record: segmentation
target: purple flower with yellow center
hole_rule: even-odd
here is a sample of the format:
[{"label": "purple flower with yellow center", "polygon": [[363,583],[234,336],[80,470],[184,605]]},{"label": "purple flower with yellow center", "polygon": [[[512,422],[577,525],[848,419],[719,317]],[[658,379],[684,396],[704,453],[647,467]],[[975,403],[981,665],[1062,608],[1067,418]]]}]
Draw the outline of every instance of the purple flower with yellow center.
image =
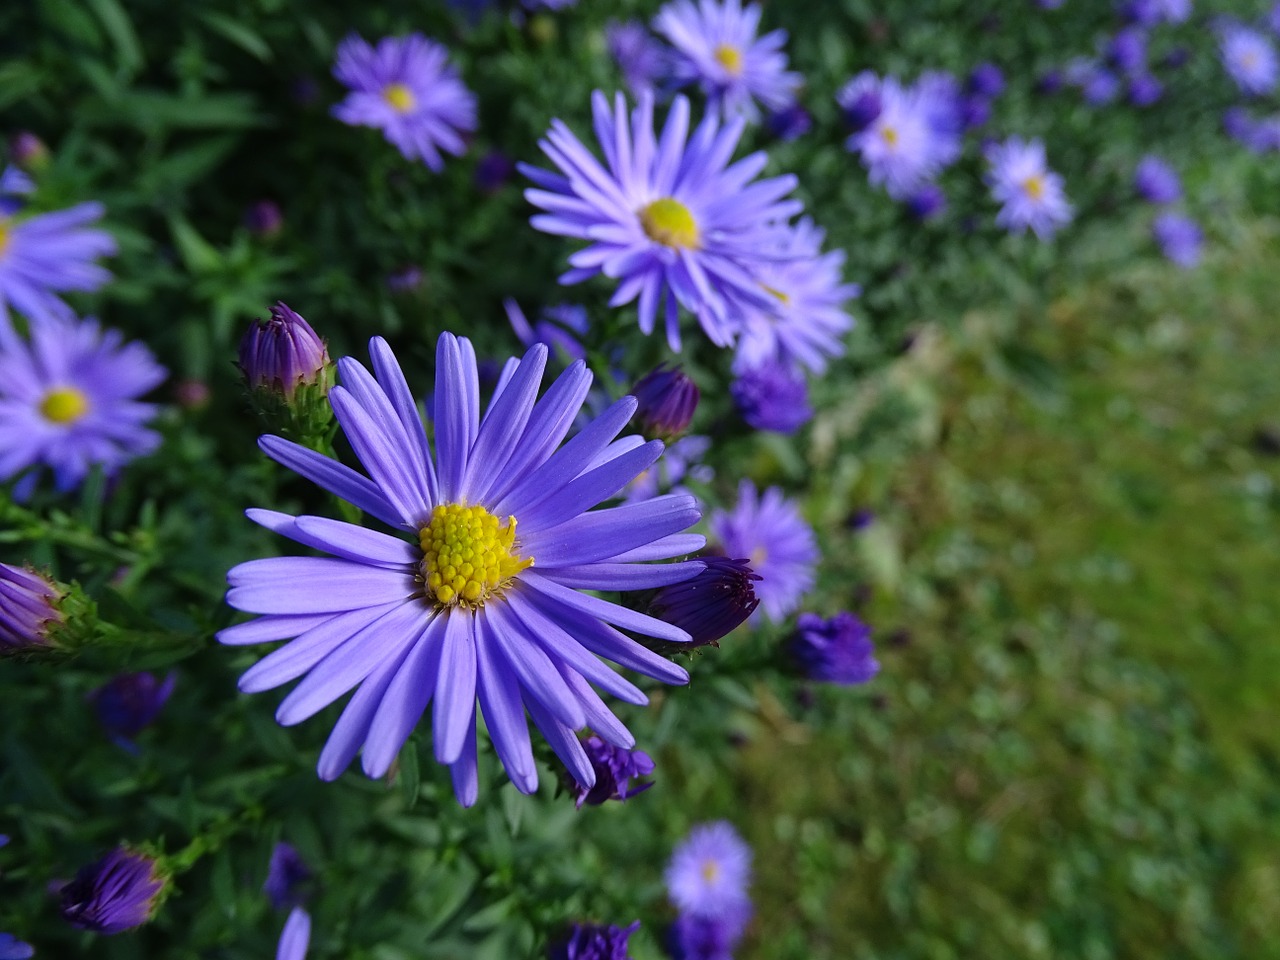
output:
[{"label": "purple flower with yellow center", "polygon": [[651,782],[633,785],[632,780],[651,775],[656,767],[652,759],[645,751],[622,749],[593,735],[581,741],[596,774],[595,784],[588,786],[573,780],[572,791],[576,796],[576,806],[580,809],[584,804],[599,805],[609,800],[625,801],[629,797],[645,791],[652,786]]},{"label": "purple flower with yellow center", "polygon": [[443,169],[442,152],[460,156],[466,149],[466,138],[477,126],[477,101],[448,60],[448,49],[418,33],[403,37],[385,37],[374,47],[353,33],[339,45],[333,74],[351,90],[346,99],[331,110],[334,116],[346,124],[378,127],[408,160],[422,160],[434,172]]},{"label": "purple flower with yellow center", "polygon": [[9,326],[8,311],[12,309],[36,322],[54,319],[71,319],[72,311],[57,294],[70,291],[92,292],[110,281],[111,274],[94,260],[116,254],[116,244],[110,233],[88,226],[101,219],[105,209],[101,203],[88,202],[63,210],[29,216],[14,216],[9,212],[0,212],[0,328]]},{"label": "purple flower with yellow center", "polygon": [[756,429],[788,434],[793,433],[812,418],[813,412],[809,402],[807,382],[803,374],[789,364],[770,359],[760,366],[745,368],[730,385],[730,393],[739,412],[747,424]]},{"label": "purple flower with yellow center", "polygon": [[670,74],[669,54],[666,48],[652,36],[644,25],[637,21],[610,21],[605,27],[605,41],[610,54],[621,71],[626,85],[635,95],[650,89]]},{"label": "purple flower with yellow center", "polygon": [[536,790],[538,777],[525,715],[526,710],[575,779],[591,787],[596,775],[575,731],[587,726],[613,745],[630,749],[635,740],[592,687],[637,705],[648,698],[600,657],[668,683],[686,683],[688,673],[617,629],[678,644],[690,641],[687,632],[586,591],[648,590],[684,580],[703,569],[702,562],[656,563],[697,551],[704,538],[682,532],[700,517],[693,497],[676,495],[593,511],[659,458],[663,443],[617,436],[635,412],[636,399],[624,396],[562,445],[590,389],[591,375],[576,361],[537,399],[549,350],[539,343],[510,363],[482,417],[476,356],[469,341],[445,332],[438,340],[432,444],[395,356],[380,337],[370,341],[373,373],[349,357],[337,363],[342,384],[329,392],[334,413],[368,476],[280,437],[263,437],[260,445],[268,455],[391,527],[393,534],[320,517],[251,510],[250,518],[275,532],[333,556],[270,558],[243,563],[228,572],[230,606],[263,616],[219,633],[222,643],[249,644],[295,638],[243,674],[240,688],[255,693],[304,677],[276,711],[282,725],[298,724],[354,689],[319,759],[320,777],[335,779],[361,751],[365,774],[382,777],[431,703],[435,758],[450,768],[457,797],[466,806],[477,798],[476,720],[480,712],[502,765],[522,793]]},{"label": "purple flower with yellow center", "polygon": [[28,960],[34,956],[34,948],[29,944],[18,940],[13,935],[6,933],[0,933],[0,960]]},{"label": "purple flower with yellow center", "polygon": [[1199,262],[1201,256],[1203,240],[1203,232],[1195,221],[1181,214],[1166,212],[1158,215],[1153,220],[1152,233],[1166,258],[1178,266],[1187,269],[1195,267]]},{"label": "purple flower with yellow center", "polygon": [[294,907],[286,921],[277,948],[276,960],[305,960],[309,948],[311,929],[311,917],[302,907]]},{"label": "purple flower with yellow center", "polygon": [[751,309],[744,312],[733,365],[736,373],[774,363],[803,367],[819,375],[826,370],[827,359],[843,354],[842,336],[854,325],[845,305],[862,292],[860,286],[843,282],[844,250],[821,252],[826,232],[804,217],[783,235],[777,258],[763,262],[756,273],[758,282],[774,301],[768,310]]},{"label": "purple flower with yellow center", "polygon": [[[102,331],[95,320],[51,320],[32,325],[29,342],[0,325],[0,481],[5,481],[33,467],[46,466],[53,470],[57,490],[67,492],[78,486],[93,467],[100,467],[109,477],[131,459],[155,450],[161,438],[145,426],[157,413],[157,407],[136,400],[164,380],[166,372],[142,343],[125,343],[117,330]],[[33,471],[16,484],[15,497],[25,498],[37,483],[38,471]]]},{"label": "purple flower with yellow center", "polygon": [[166,893],[169,881],[154,857],[127,847],[118,847],[100,860],[81,869],[75,878],[61,888],[61,911],[64,918],[76,928],[112,935],[136,928],[151,920]]},{"label": "purple flower with yellow center", "polygon": [[805,675],[814,680],[844,685],[866,683],[879,672],[879,664],[875,658],[870,628],[850,612],[842,612],[829,620],[812,613],[801,614],[797,622],[797,629],[790,646],[790,652]]},{"label": "purple flower with yellow center", "polygon": [[678,365],[671,367],[663,363],[636,382],[631,391],[638,401],[636,420],[644,434],[664,438],[677,437],[689,427],[700,400],[700,392],[696,384]]},{"label": "purple flower with yellow center", "polygon": [[762,578],[755,586],[765,618],[778,623],[797,608],[815,582],[815,568],[819,553],[813,530],[803,519],[795,502],[785,498],[778,487],[769,487],[761,497],[752,481],[745,479],[740,482],[738,502],[731,511],[717,510],[709,520],[711,538],[725,556],[747,558],[750,568]]},{"label": "purple flower with yellow center", "polygon": [[688,138],[690,107],[683,95],[674,99],[660,138],[655,137],[652,96],[644,93],[629,119],[625,98],[619,93],[612,107],[598,90],[592,100],[596,135],[606,158],[604,165],[557,119],[540,147],[562,172],[552,173],[523,164],[520,169],[537,185],[525,193],[531,203],[545,211],[530,221],[539,231],[586,240],[590,244],[568,258],[573,268],[560,278],[562,284],[577,283],[600,274],[619,282],[609,305],[617,307],[637,299],[640,329],[649,335],[661,311],[672,350],[680,349],[679,307],[694,313],[709,338],[720,347],[730,344],[736,331],[736,315],[744,306],[769,307],[770,301],[753,276],[762,259],[770,259],[785,221],[801,209],[799,201],[781,199],[797,185],[792,175],[754,181],[768,161],[763,151],[729,164],[745,126],[740,118],[722,124],[713,110]]},{"label": "purple flower with yellow center", "polygon": [[1178,201],[1182,194],[1180,180],[1172,166],[1162,159],[1153,155],[1146,155],[1139,161],[1134,174],[1134,188],[1142,199],[1152,204],[1166,204]]},{"label": "purple flower with yellow center", "polygon": [[54,581],[32,569],[0,563],[0,655],[18,653],[51,645],[50,632],[66,619],[57,607],[63,592]]},{"label": "purple flower with yellow center", "polygon": [[678,82],[699,84],[711,106],[728,116],[740,116],[753,122],[760,117],[758,102],[770,110],[780,110],[792,102],[801,82],[799,74],[787,70],[787,58],[782,48],[787,38],[787,32],[779,29],[757,38],[761,12],[759,4],[749,3],[745,8],[737,0],[674,0],[661,9],[654,21],[654,29],[673,45],[673,75]]},{"label": "purple flower with yellow center", "polygon": [[1073,215],[1072,208],[1065,195],[1062,177],[1048,169],[1043,143],[1039,140],[1025,141],[1017,137],[1011,137],[1003,143],[994,145],[986,152],[989,169],[986,177],[994,199],[1002,205],[995,222],[1014,233],[1029,229],[1043,240],[1048,239],[1062,226],[1070,222]]},{"label": "purple flower with yellow center", "polygon": [[156,719],[173,691],[177,675],[172,671],[162,679],[155,674],[147,672],[122,673],[91,692],[88,699],[93,706],[100,722],[109,735],[124,741],[131,740]]},{"label": "purple flower with yellow center", "polygon": [[891,77],[881,83],[878,95],[880,111],[861,132],[853,134],[846,142],[847,148],[858,153],[873,185],[882,185],[892,198],[903,199],[942,169],[951,150],[950,143],[940,143],[933,125],[934,113],[919,89],[904,87]]},{"label": "purple flower with yellow center", "polygon": [[695,826],[684,841],[676,847],[665,872],[665,879],[670,900],[682,914],[712,918],[732,916],[748,901],[747,889],[750,881],[752,852],[749,847],[728,821],[716,821]]},{"label": "purple flower with yellow center", "polygon": [[650,613],[687,631],[690,635],[694,646],[718,645],[719,641],[747,620],[759,604],[753,584],[763,579],[752,571],[746,560],[717,556],[703,556],[705,569],[694,577],[681,583],[665,587],[658,591],[649,605]]},{"label": "purple flower with yellow center", "polygon": [[1280,64],[1272,40],[1264,34],[1238,23],[1229,23],[1220,30],[1220,52],[1224,68],[1244,93],[1251,95],[1261,95],[1274,90],[1280,77]]},{"label": "purple flower with yellow center", "polygon": [[566,937],[552,946],[549,952],[549,960],[629,960],[628,939],[640,926],[640,922],[636,921],[625,928],[613,925],[575,924]]}]

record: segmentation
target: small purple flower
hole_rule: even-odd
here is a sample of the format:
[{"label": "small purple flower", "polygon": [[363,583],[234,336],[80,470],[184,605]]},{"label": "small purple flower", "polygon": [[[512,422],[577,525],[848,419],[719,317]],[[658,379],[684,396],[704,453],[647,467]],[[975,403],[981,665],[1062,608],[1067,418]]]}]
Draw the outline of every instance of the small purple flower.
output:
[{"label": "small purple flower", "polygon": [[28,343],[0,324],[0,482],[37,467],[16,485],[15,496],[23,499],[36,486],[39,465],[52,468],[57,489],[65,494],[79,485],[95,465],[111,476],[132,458],[151,452],[159,445],[160,436],[145,427],[158,409],[136,399],[161,383],[167,374],[143,343],[125,343],[118,331],[102,331],[96,320],[50,321],[33,324]]},{"label": "small purple flower", "polygon": [[325,342],[302,317],[281,301],[270,309],[270,320],[255,320],[242,339],[239,348],[239,365],[250,388],[277,393],[291,401],[300,386],[318,384],[325,393],[331,378],[332,366]]},{"label": "small purple flower", "polygon": [[14,163],[28,171],[34,171],[43,168],[48,162],[50,155],[48,147],[37,135],[30,131],[20,131],[12,136],[9,143],[10,156]]},{"label": "small purple flower", "polygon": [[1274,90],[1280,77],[1280,62],[1271,39],[1264,34],[1238,23],[1228,23],[1220,30],[1220,51],[1224,68],[1244,93],[1251,95],[1261,95]]},{"label": "small purple flower", "polygon": [[89,694],[89,699],[103,727],[110,736],[127,741],[134,738],[157,718],[173,691],[176,681],[176,673],[171,671],[163,680],[150,672],[122,673]]},{"label": "small purple flower", "polygon": [[34,949],[30,944],[17,940],[13,935],[6,933],[0,933],[0,960],[28,960],[34,956]]},{"label": "small purple flower", "polygon": [[1183,22],[1189,18],[1192,6],[1191,0],[1128,0],[1121,5],[1121,15],[1130,22],[1145,26],[1152,26],[1161,22],[1174,24]]},{"label": "small purple flower", "polygon": [[798,102],[769,113],[765,121],[765,127],[772,135],[785,142],[795,141],[809,131],[812,126],[812,115]]},{"label": "small purple flower", "polygon": [[1064,192],[1062,177],[1048,169],[1043,143],[1038,140],[1024,141],[1017,137],[1011,137],[1003,143],[992,146],[986,153],[990,168],[986,179],[991,188],[993,198],[1002,205],[995,222],[1013,232],[1030,229],[1042,240],[1048,239],[1062,226],[1071,221],[1073,212]]},{"label": "small purple flower", "polygon": [[1152,74],[1144,72],[1130,76],[1128,86],[1128,98],[1133,105],[1142,108],[1148,107],[1159,101],[1164,92],[1164,84]]},{"label": "small purple flower", "polygon": [[731,909],[718,916],[710,917],[689,913],[680,914],[669,931],[667,946],[673,960],[733,960],[732,953],[745,931],[752,914],[751,903],[743,899],[734,903]]},{"label": "small purple flower", "polygon": [[1175,170],[1165,161],[1153,155],[1146,155],[1140,161],[1135,169],[1134,180],[1134,188],[1142,199],[1152,204],[1166,204],[1176,202],[1181,198],[1182,193],[1180,180]]},{"label": "small purple flower", "polygon": [[70,320],[73,312],[57,294],[69,291],[93,292],[108,282],[112,274],[94,262],[97,258],[116,254],[116,242],[108,232],[88,226],[102,218],[105,209],[101,203],[87,202],[64,210],[24,217],[0,213],[0,329],[9,327],[8,310],[13,309],[35,322],[55,319]]},{"label": "small purple flower", "polygon": [[425,280],[425,274],[422,268],[414,264],[408,264],[389,274],[386,278],[386,286],[392,294],[407,295],[421,289]]},{"label": "small purple flower", "polygon": [[636,921],[625,928],[612,925],[574,924],[567,937],[552,946],[549,953],[549,960],[629,960],[628,939],[640,926],[640,922]]},{"label": "small purple flower", "polygon": [[20,211],[25,205],[24,197],[35,191],[35,184],[27,174],[16,166],[5,166],[0,174],[0,217],[11,217]]},{"label": "small purple flower", "polygon": [[684,841],[676,847],[664,874],[669,898],[681,914],[712,918],[730,917],[738,913],[748,900],[747,888],[750,881],[752,852],[749,847],[729,822],[721,820],[695,826]]},{"label": "small purple flower", "polygon": [[882,185],[892,198],[903,199],[943,168],[953,152],[950,140],[940,137],[934,121],[939,114],[919,87],[905,88],[890,77],[882,82],[879,93],[880,111],[871,123],[846,141],[846,148],[858,153],[873,185]]},{"label": "small purple flower", "polygon": [[1062,70],[1052,69],[1047,71],[1038,78],[1034,90],[1041,95],[1049,95],[1059,91],[1068,80]]},{"label": "small purple flower", "polygon": [[838,93],[836,99],[846,123],[854,134],[861,133],[878,118],[882,110],[881,88],[883,81],[872,71],[864,71],[847,82]]},{"label": "small purple flower", "polygon": [[0,656],[28,651],[32,649],[50,646],[50,632],[65,620],[57,605],[63,591],[53,580],[29,568],[0,563]]},{"label": "small purple flower", "polygon": [[810,679],[844,685],[862,684],[873,678],[879,672],[879,664],[875,659],[870,627],[848,612],[842,612],[827,621],[813,613],[801,614],[797,622],[797,630],[791,642],[790,651],[800,668]]},{"label": "small purple flower", "polygon": [[605,27],[605,38],[608,51],[622,73],[626,86],[636,95],[651,89],[670,73],[669,54],[666,48],[650,34],[647,28],[638,21],[610,21]]},{"label": "small purple flower", "polygon": [[269,238],[277,235],[282,230],[284,221],[283,215],[278,203],[269,199],[262,199],[250,205],[246,210],[244,216],[244,224],[251,233],[264,238]]},{"label": "small purple flower", "polygon": [[477,123],[476,98],[463,83],[455,67],[448,62],[448,49],[416,32],[406,37],[385,37],[374,47],[354,33],[339,44],[333,74],[351,90],[346,99],[332,109],[333,116],[347,124],[378,127],[408,160],[421,159],[433,172],[443,169],[442,151],[459,156],[466,150],[465,136],[475,130]]},{"label": "small purple flower", "polygon": [[1125,73],[1133,73],[1145,70],[1147,51],[1147,33],[1141,26],[1129,26],[1119,31],[1107,45],[1107,57],[1116,68]]},{"label": "small purple flower", "polygon": [[700,400],[700,391],[692,379],[684,373],[680,365],[669,367],[664,363],[637,381],[630,392],[636,397],[638,403],[636,419],[644,435],[661,438],[673,438],[687,431]]},{"label": "small purple flower", "polygon": [[1100,107],[1112,103],[1119,95],[1121,88],[1121,81],[1114,73],[1098,65],[1089,73],[1082,85],[1082,91],[1085,102],[1092,107]]},{"label": "small purple flower", "polygon": [[555,351],[564,361],[584,360],[587,352],[582,340],[590,325],[586,310],[579,305],[561,303],[543,309],[537,322],[531,325],[514,299],[505,298],[503,304],[514,332],[526,348],[540,342]]},{"label": "small purple flower", "polygon": [[813,530],[803,519],[795,502],[785,498],[778,487],[769,487],[761,497],[751,480],[743,479],[740,484],[738,502],[731,511],[717,510],[708,523],[712,539],[726,556],[747,558],[751,570],[761,577],[755,588],[765,615],[770,621],[779,622],[798,607],[814,583],[819,552]]},{"label": "small purple flower", "polygon": [[656,767],[649,755],[642,750],[620,748],[593,735],[583,739],[582,744],[596,776],[594,785],[588,786],[572,780],[572,791],[576,796],[576,806],[580,809],[584,804],[599,805],[611,800],[625,801],[629,797],[645,791],[652,786],[652,782],[630,785],[633,779],[650,776]]},{"label": "small purple flower", "polygon": [[302,905],[308,897],[307,885],[313,874],[294,846],[285,842],[277,842],[273,848],[269,861],[268,874],[262,889],[275,909],[281,910]]},{"label": "small purple flower", "polygon": [[505,154],[497,150],[491,150],[478,161],[474,173],[474,180],[478,188],[487,193],[494,193],[501,189],[512,177],[516,170],[515,163]]},{"label": "small purple flower", "polygon": [[167,889],[169,880],[161,870],[156,859],[142,852],[119,846],[100,860],[81,869],[73,880],[61,888],[61,911],[65,919],[77,928],[112,935],[136,928],[152,919]]},{"label": "small purple flower", "polygon": [[740,372],[729,388],[736,407],[746,423],[755,429],[792,434],[812,418],[813,410],[809,403],[807,382],[804,375],[783,362],[773,361]]},{"label": "small purple flower", "polygon": [[311,928],[311,917],[302,907],[295,907],[290,913],[282,932],[277,949],[276,960],[305,960],[309,948]]},{"label": "small purple flower", "polygon": [[966,130],[979,128],[985,125],[990,119],[992,109],[990,100],[980,96],[966,96],[962,103],[963,124]]},{"label": "small purple flower", "polygon": [[1199,263],[1203,239],[1203,232],[1195,221],[1181,214],[1166,212],[1156,216],[1152,225],[1152,232],[1165,257],[1178,266],[1187,269],[1194,267]]},{"label": "small purple flower", "polygon": [[966,87],[969,93],[989,99],[997,98],[1005,89],[1005,81],[1003,73],[996,64],[989,62],[983,62],[974,68],[969,75],[966,82]]},{"label": "small purple flower", "polygon": [[729,117],[738,116],[753,122],[760,116],[756,101],[771,110],[779,110],[791,103],[801,82],[801,75],[787,70],[787,58],[782,48],[787,38],[787,32],[779,29],[757,38],[761,7],[751,2],[744,9],[739,0],[700,0],[696,6],[691,0],[671,0],[659,12],[654,21],[654,29],[665,37],[673,46],[672,73],[677,82],[699,84],[711,107]]},{"label": "small purple flower", "polygon": [[714,645],[747,620],[760,603],[752,585],[763,578],[751,570],[747,560],[716,556],[705,556],[700,558],[706,565],[702,572],[685,582],[662,588],[650,603],[649,614],[678,626],[690,634],[694,647]]},{"label": "small purple flower", "polygon": [[921,221],[927,221],[941,214],[946,210],[947,202],[946,196],[943,190],[935,184],[925,184],[907,199],[907,206],[913,217]]}]

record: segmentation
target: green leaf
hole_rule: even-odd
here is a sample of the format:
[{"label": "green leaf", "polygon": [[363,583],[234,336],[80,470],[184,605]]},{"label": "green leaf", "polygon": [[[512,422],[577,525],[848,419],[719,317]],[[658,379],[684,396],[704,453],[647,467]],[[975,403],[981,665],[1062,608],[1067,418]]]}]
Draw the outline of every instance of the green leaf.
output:
[{"label": "green leaf", "polygon": [[136,74],[144,62],[142,48],[131,22],[117,0],[87,0],[89,6],[97,16],[116,49],[120,69],[129,75]]},{"label": "green leaf", "polygon": [[237,21],[221,14],[205,11],[198,15],[201,21],[213,31],[262,62],[270,62],[273,58],[273,52],[269,44],[258,35]]}]

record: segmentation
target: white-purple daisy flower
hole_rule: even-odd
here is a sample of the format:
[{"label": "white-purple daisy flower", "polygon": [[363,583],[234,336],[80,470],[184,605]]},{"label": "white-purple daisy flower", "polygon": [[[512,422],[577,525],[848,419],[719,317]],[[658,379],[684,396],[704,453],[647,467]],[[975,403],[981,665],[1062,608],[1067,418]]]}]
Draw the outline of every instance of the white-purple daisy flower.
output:
[{"label": "white-purple daisy flower", "polygon": [[533,226],[544,232],[587,240],[589,245],[568,258],[572,268],[559,279],[569,285],[602,274],[619,282],[610,304],[617,307],[637,299],[640,330],[650,334],[661,309],[669,344],[679,350],[679,307],[693,312],[714,344],[728,346],[737,330],[737,313],[744,307],[769,308],[770,300],[754,277],[761,261],[772,258],[785,221],[802,209],[798,201],[781,199],[797,185],[792,174],[755,181],[768,159],[761,151],[729,164],[745,125],[740,118],[722,124],[712,111],[689,137],[690,108],[687,98],[676,95],[659,139],[655,136],[652,95],[642,94],[628,121],[627,100],[619,93],[612,106],[599,90],[592,97],[595,133],[606,158],[603,165],[559,119],[539,146],[560,170],[559,174],[522,164],[521,170],[537,185],[524,195],[545,213],[532,217]]},{"label": "white-purple daisy flower", "polygon": [[1228,23],[1220,32],[1220,51],[1224,68],[1244,93],[1252,95],[1264,94],[1274,90],[1280,77],[1280,66],[1275,47],[1270,38],[1264,34],[1238,23]]},{"label": "white-purple daisy flower", "polygon": [[433,443],[429,443],[414,399],[391,349],[378,337],[370,342],[374,374],[349,357],[337,363],[342,383],[328,394],[337,419],[369,476],[279,437],[263,437],[260,445],[268,455],[393,528],[395,535],[321,517],[250,510],[251,520],[332,557],[280,557],[243,563],[228,572],[230,606],[264,616],[218,634],[224,644],[250,644],[297,638],[261,660],[240,679],[241,690],[257,693],[303,677],[276,712],[282,725],[300,723],[355,688],[318,761],[319,776],[333,780],[362,751],[367,775],[385,775],[430,702],[436,760],[450,767],[457,796],[467,806],[477,797],[476,719],[481,713],[501,763],[521,792],[533,792],[538,783],[525,710],[578,782],[590,787],[595,775],[575,731],[587,726],[608,742],[629,749],[635,740],[592,687],[634,704],[647,703],[646,695],[598,657],[672,684],[686,682],[687,672],[620,632],[619,627],[668,642],[688,643],[689,633],[585,591],[647,589],[682,581],[703,569],[701,562],[649,563],[685,555],[701,547],[704,537],[682,533],[700,516],[693,498],[679,495],[593,511],[659,458],[663,444],[631,436],[615,439],[636,410],[634,398],[624,396],[562,446],[591,384],[591,374],[577,361],[537,399],[548,352],[540,343],[509,364],[487,409],[482,410],[475,354],[469,340],[445,333],[438,338]]},{"label": "white-purple daisy flower", "polygon": [[905,88],[893,78],[885,78],[879,85],[879,112],[861,132],[851,135],[846,143],[847,148],[859,154],[873,185],[882,185],[891,197],[902,200],[937,174],[954,155],[954,148],[950,140],[939,138],[933,125],[936,106],[918,88]]},{"label": "white-purple daisy flower", "polygon": [[715,821],[695,826],[684,841],[675,848],[665,873],[669,897],[681,914],[712,918],[736,914],[749,899],[747,891],[750,880],[752,854],[750,848],[728,821]]},{"label": "white-purple daisy flower", "polygon": [[[52,469],[57,489],[66,493],[79,485],[94,466],[111,476],[130,460],[155,450],[161,439],[145,426],[157,413],[157,407],[137,400],[164,380],[166,373],[143,343],[125,343],[119,331],[101,329],[94,319],[79,321],[49,320],[32,325],[29,341],[0,325],[0,483],[40,465]],[[34,471],[19,481],[15,496],[27,497],[37,481],[38,471]]]},{"label": "white-purple daisy flower", "polygon": [[333,115],[346,124],[378,127],[408,160],[420,160],[437,173],[443,167],[442,152],[460,156],[467,147],[465,136],[475,130],[477,123],[476,99],[462,81],[456,69],[449,62],[447,48],[417,33],[404,37],[384,37],[375,48],[358,35],[351,34],[339,45],[333,75],[351,90],[347,98],[332,108]]},{"label": "white-purple daisy flower", "polygon": [[750,479],[743,479],[739,486],[739,499],[732,511],[717,511],[709,520],[710,533],[719,553],[729,557],[748,559],[751,569],[762,578],[755,586],[765,617],[777,623],[798,607],[804,596],[813,586],[819,552],[812,529],[801,516],[797,505],[783,496],[779,487],[769,487],[761,497]]},{"label": "white-purple daisy flower", "polygon": [[995,222],[1013,232],[1030,229],[1041,239],[1048,239],[1062,226],[1071,221],[1073,210],[1065,195],[1062,177],[1048,169],[1043,142],[1037,140],[1025,141],[1017,137],[1012,137],[1002,143],[993,145],[987,152],[989,170],[986,177],[994,198],[1002,205]]},{"label": "white-purple daisy flower", "polygon": [[93,292],[108,282],[112,276],[105,268],[94,262],[97,258],[116,254],[116,244],[110,233],[88,226],[103,217],[104,207],[99,202],[86,202],[64,210],[29,216],[14,216],[0,210],[0,325],[7,325],[10,307],[35,322],[56,318],[66,319],[72,316],[71,309],[57,294],[69,291]]},{"label": "white-purple daisy flower", "polygon": [[753,122],[761,116],[757,101],[770,110],[780,110],[792,102],[801,83],[801,75],[787,70],[787,58],[782,48],[788,38],[785,30],[775,30],[761,37],[756,37],[762,10],[758,4],[749,3],[744,9],[739,0],[699,0],[696,6],[692,0],[674,0],[660,10],[654,21],[654,29],[667,38],[674,48],[673,71],[677,82],[699,84],[710,104],[730,116],[741,116]]}]

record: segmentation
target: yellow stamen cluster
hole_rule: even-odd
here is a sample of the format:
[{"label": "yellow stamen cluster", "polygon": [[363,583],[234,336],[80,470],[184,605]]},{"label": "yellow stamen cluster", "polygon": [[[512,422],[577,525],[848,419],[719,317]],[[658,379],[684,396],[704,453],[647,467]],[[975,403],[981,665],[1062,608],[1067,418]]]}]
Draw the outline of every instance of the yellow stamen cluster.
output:
[{"label": "yellow stamen cluster", "polygon": [[0,218],[0,255],[3,255],[10,243],[10,231],[7,222],[4,218]]},{"label": "yellow stamen cluster", "polygon": [[704,860],[701,869],[702,878],[706,883],[711,884],[718,879],[720,871],[720,865],[716,860],[708,858]]},{"label": "yellow stamen cluster", "polygon": [[736,47],[729,44],[719,44],[714,51],[714,56],[717,62],[730,74],[734,76],[741,74],[743,67],[743,53]]},{"label": "yellow stamen cluster", "polygon": [[502,526],[497,518],[482,507],[457,504],[441,504],[434,508],[430,522],[419,531],[419,540],[423,555],[421,570],[428,596],[443,606],[455,605],[480,606],[493,594],[507,585],[514,576],[534,563],[533,557],[521,558],[515,547],[516,518],[510,515],[507,526]]},{"label": "yellow stamen cluster", "polygon": [[395,110],[401,113],[408,113],[416,107],[416,99],[413,93],[404,83],[391,83],[384,88],[382,95],[385,101],[391,105]]},{"label": "yellow stamen cluster", "polygon": [[900,139],[898,131],[894,127],[886,125],[881,128],[880,133],[885,144],[891,148],[896,147]]},{"label": "yellow stamen cluster", "polygon": [[664,197],[651,202],[638,212],[640,222],[647,236],[659,243],[677,249],[693,249],[698,247],[700,239],[697,223],[688,207],[671,197]]},{"label": "yellow stamen cluster", "polygon": [[1043,198],[1045,191],[1045,183],[1043,178],[1039,175],[1032,175],[1023,180],[1022,185],[1024,191],[1027,197],[1034,201],[1038,201]]},{"label": "yellow stamen cluster", "polygon": [[39,406],[40,412],[45,419],[53,423],[63,425],[70,424],[82,418],[89,411],[89,401],[83,392],[71,387],[60,387],[51,390],[45,395]]},{"label": "yellow stamen cluster", "polygon": [[791,298],[787,293],[765,284],[761,284],[762,289],[767,293],[771,295],[779,301],[784,307],[790,304]]}]

